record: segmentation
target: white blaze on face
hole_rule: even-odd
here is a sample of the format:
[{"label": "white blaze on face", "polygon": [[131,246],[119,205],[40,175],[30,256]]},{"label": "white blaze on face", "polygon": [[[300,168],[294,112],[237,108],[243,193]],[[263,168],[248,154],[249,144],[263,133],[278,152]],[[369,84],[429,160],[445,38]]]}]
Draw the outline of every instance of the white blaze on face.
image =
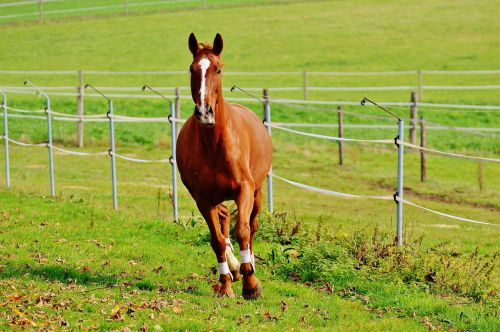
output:
[{"label": "white blaze on face", "polygon": [[204,110],[205,106],[206,85],[206,74],[207,70],[210,66],[211,63],[209,59],[205,58],[202,58],[198,63],[200,66],[202,70],[201,80],[200,91],[200,100],[201,104],[200,106],[200,110]]}]

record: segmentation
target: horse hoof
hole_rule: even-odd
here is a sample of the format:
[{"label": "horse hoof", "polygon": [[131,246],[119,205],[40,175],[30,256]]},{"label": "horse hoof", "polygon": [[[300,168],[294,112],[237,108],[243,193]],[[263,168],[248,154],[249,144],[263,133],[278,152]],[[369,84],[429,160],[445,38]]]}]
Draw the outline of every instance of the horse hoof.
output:
[{"label": "horse hoof", "polygon": [[247,289],[243,288],[243,290],[242,294],[244,299],[247,300],[255,300],[261,297],[262,294],[262,290],[260,282],[257,282],[257,283],[254,288],[250,289]]},{"label": "horse hoof", "polygon": [[231,281],[235,282],[238,281],[242,279],[242,275],[240,274],[239,270],[234,270],[236,271],[230,271],[233,277],[233,280]]},{"label": "horse hoof", "polygon": [[223,289],[222,285],[218,284],[220,285],[214,285],[213,288],[214,292],[220,297],[222,297],[235,298],[236,296],[232,288],[229,288]]},{"label": "horse hoof", "polygon": [[220,293],[219,296],[222,297],[235,298],[236,296],[234,292],[234,291],[231,290],[230,292]]}]

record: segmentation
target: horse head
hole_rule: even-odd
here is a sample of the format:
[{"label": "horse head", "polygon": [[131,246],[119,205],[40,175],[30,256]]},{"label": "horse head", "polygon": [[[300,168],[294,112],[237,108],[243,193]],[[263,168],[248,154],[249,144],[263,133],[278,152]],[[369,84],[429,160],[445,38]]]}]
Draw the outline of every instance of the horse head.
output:
[{"label": "horse head", "polygon": [[221,35],[217,33],[212,46],[208,44],[199,44],[194,34],[192,32],[189,37],[189,48],[193,56],[193,61],[190,67],[191,77],[191,92],[195,107],[194,113],[198,121],[205,126],[215,126],[215,113],[217,101],[222,95],[221,73],[222,65],[220,56],[223,49],[223,40]]}]

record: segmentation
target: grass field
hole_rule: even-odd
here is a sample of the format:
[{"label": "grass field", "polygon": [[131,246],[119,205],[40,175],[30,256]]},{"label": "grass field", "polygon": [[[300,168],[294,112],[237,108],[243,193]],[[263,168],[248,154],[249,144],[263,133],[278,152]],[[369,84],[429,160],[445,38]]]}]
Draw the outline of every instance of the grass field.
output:
[{"label": "grass field", "polygon": [[[207,230],[185,188],[180,188],[180,224],[171,223],[170,165],[144,165],[118,161],[119,212],[111,211],[110,158],[85,158],[55,154],[57,197],[49,198],[47,149],[11,146],[12,190],[0,190],[0,329],[23,326],[34,328],[119,330],[123,328],[159,330],[258,330],[423,330],[492,331],[500,329],[498,293],[498,228],[450,220],[405,206],[405,248],[393,247],[396,208],[393,202],[340,199],[304,191],[275,179],[275,215],[261,214],[262,227],[257,242],[258,274],[264,285],[264,299],[248,303],[241,298],[220,300],[213,295],[215,259],[208,243]],[[329,1],[167,11],[124,17],[111,15],[53,19],[43,24],[20,22],[2,25],[0,63],[4,70],[180,70],[188,67],[187,35],[194,30],[200,39],[210,41],[217,30],[225,37],[225,71],[364,71],[425,69],[500,69],[499,44],[493,32],[499,29],[495,1],[423,2],[409,4],[396,0],[382,4],[368,0],[360,2]],[[396,179],[396,147],[346,144],[346,165],[338,167],[337,144],[293,136],[274,129],[274,173],[293,180],[342,192],[377,195],[393,195]],[[500,166],[484,162],[481,174],[477,162],[428,155],[428,183],[419,182],[419,154],[405,153],[405,198],[445,213],[496,223],[500,222]],[[170,156],[169,128],[162,124],[116,124],[117,152],[146,159],[161,159]],[[499,137],[444,131],[429,131],[428,145],[443,150],[499,158]],[[456,126],[499,127],[499,113],[447,112],[421,108],[427,121]],[[141,86],[146,82],[154,86],[185,86],[188,76],[152,77],[95,76],[85,78],[95,85]],[[336,123],[335,113],[300,109],[272,103],[273,122]],[[425,101],[476,104],[499,104],[496,91],[425,92]],[[127,115],[163,116],[169,106],[157,100],[115,100],[115,113]],[[9,119],[10,136],[28,142],[45,141],[45,121],[13,119]],[[85,126],[86,151],[106,151],[108,144],[107,123],[90,123]],[[319,81],[310,85],[371,85],[414,84],[414,77],[407,77],[408,84],[389,78],[337,78]],[[76,77],[50,76],[25,77],[1,75],[0,85],[19,85],[28,78],[40,85],[75,85]],[[290,78],[275,76],[268,80],[227,75],[223,83],[257,87],[291,85]],[[500,76],[436,77],[436,84],[498,84]],[[54,144],[73,148],[75,127],[72,123],[54,122]],[[33,96],[9,94],[9,106],[30,109],[42,108],[44,101]],[[397,127],[385,130],[346,129],[345,137],[393,138]],[[75,99],[59,97],[52,99],[53,110],[74,113]],[[377,100],[408,101],[407,92],[379,92],[369,96]],[[361,100],[366,94],[358,92],[310,96],[323,99]],[[104,113],[106,105],[99,99],[86,98],[86,114]],[[347,111],[376,115],[383,115],[372,107],[346,107]],[[346,116],[346,123],[378,123],[382,121]],[[183,118],[190,114],[193,104],[185,99],[182,105]],[[333,129],[307,129],[335,136]],[[248,103],[254,111],[261,115],[261,104]],[[409,110],[394,108],[394,112],[406,116]]]}]

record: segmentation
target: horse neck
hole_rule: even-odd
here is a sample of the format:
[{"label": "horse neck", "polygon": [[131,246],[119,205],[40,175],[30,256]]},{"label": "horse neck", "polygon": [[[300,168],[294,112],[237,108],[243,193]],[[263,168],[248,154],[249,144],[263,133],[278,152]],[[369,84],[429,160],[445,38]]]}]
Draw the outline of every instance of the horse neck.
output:
[{"label": "horse neck", "polygon": [[219,92],[217,99],[215,110],[215,121],[216,125],[211,128],[206,128],[201,125],[201,136],[206,148],[214,150],[224,142],[227,135],[227,121],[228,113],[226,109],[226,104],[221,92]]}]

